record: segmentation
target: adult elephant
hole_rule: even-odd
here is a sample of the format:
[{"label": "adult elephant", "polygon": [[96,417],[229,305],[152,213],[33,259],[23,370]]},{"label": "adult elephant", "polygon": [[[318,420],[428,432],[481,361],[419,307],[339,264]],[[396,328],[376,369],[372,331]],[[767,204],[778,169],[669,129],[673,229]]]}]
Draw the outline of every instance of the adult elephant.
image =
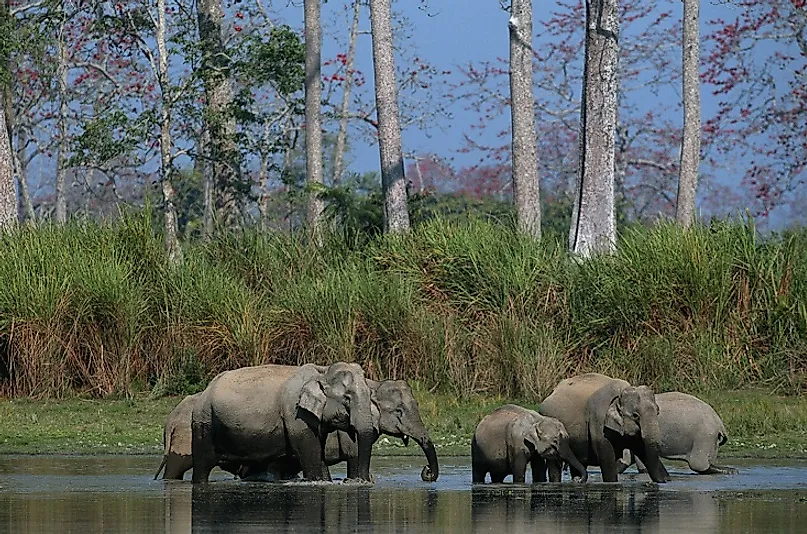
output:
[{"label": "adult elephant", "polygon": [[[660,443],[658,452],[662,458],[686,461],[690,468],[698,474],[736,474],[737,470],[731,467],[716,465],[718,450],[728,440],[728,434],[720,417],[710,405],[697,397],[682,392],[667,392],[654,395],[659,408]],[[646,467],[627,450],[618,462],[619,472],[623,472],[635,460],[639,472],[646,472]]]},{"label": "adult elephant", "polygon": [[[562,380],[540,406],[539,413],[558,419],[563,423],[569,435],[571,448],[577,458],[585,466],[599,464],[604,482],[616,482],[618,478],[616,459],[621,457],[624,449],[628,449],[643,461],[652,480],[661,483],[669,480],[669,475],[660,460],[659,449],[660,435],[658,417],[659,410],[652,389],[646,386],[631,386],[628,382],[596,373],[589,373]],[[572,476],[576,474],[572,468]]]},{"label": "adult elephant", "polygon": [[[421,417],[417,402],[409,385],[404,380],[390,380],[380,381],[366,380],[370,389],[374,415],[379,433],[402,439],[407,445],[410,437],[420,446],[426,456],[427,462],[421,473],[421,479],[426,482],[435,482],[439,476],[439,468],[436,451]],[[346,432],[338,431],[328,435],[325,451],[326,463],[330,466],[346,460],[348,478],[356,478],[359,461],[357,442]],[[277,480],[295,476],[300,469],[298,460],[294,457],[285,457],[263,465],[245,464],[238,473],[241,478],[250,480]],[[376,434],[375,439],[381,436]]]},{"label": "adult elephant", "polygon": [[373,424],[370,390],[360,365],[339,362],[327,367],[308,364],[300,367],[271,365],[243,368],[221,373],[213,379],[194,404],[192,416],[192,440],[193,482],[206,482],[213,467],[223,462],[234,464],[259,464],[288,455],[298,457],[304,478],[311,480],[331,480],[324,452],[327,433],[336,430],[343,430],[356,439],[358,452],[355,478],[368,481],[371,450],[377,431]]}]

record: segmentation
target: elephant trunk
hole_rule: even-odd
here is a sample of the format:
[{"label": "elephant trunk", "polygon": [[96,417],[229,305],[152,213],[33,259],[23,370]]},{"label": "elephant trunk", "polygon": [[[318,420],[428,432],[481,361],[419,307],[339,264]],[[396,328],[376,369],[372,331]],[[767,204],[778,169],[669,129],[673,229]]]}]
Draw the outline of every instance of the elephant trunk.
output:
[{"label": "elephant trunk", "polygon": [[642,420],[641,435],[642,441],[644,445],[644,454],[645,458],[641,458],[644,462],[648,473],[652,480],[657,483],[667,482],[669,479],[669,475],[662,463],[659,452],[660,438],[660,431],[657,419],[654,412],[651,416]]},{"label": "elephant trunk", "polygon": [[569,446],[567,439],[560,439],[558,453],[563,460],[568,463],[570,467],[581,474],[580,482],[587,482],[587,472],[585,467],[580,462]]},{"label": "elephant trunk", "polygon": [[433,443],[430,439],[428,433],[425,433],[419,437],[413,437],[423,451],[426,457],[428,465],[424,467],[421,473],[421,479],[425,482],[435,482],[439,476],[439,466],[435,448]]}]

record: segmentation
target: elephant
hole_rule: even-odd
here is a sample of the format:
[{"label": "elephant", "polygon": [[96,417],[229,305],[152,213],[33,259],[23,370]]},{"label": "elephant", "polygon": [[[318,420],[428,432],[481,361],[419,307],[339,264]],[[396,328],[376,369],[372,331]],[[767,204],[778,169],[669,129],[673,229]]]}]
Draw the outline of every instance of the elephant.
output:
[{"label": "elephant", "polygon": [[[501,483],[507,475],[512,474],[514,483],[524,484],[526,468],[530,462],[534,482],[546,482],[546,459],[563,459],[576,469],[581,475],[580,480],[584,482],[588,479],[585,469],[569,448],[569,436],[562,423],[556,419],[544,416],[536,412],[514,404],[507,404],[498,408],[483,418],[476,428],[471,445],[473,483],[484,483],[486,474],[490,473],[492,483]],[[560,482],[561,472],[552,470],[549,478],[553,482]]]},{"label": "elephant", "polygon": [[[439,466],[434,446],[421,418],[417,402],[409,385],[403,380],[368,381],[374,409],[373,413],[378,419],[377,425],[379,433],[400,438],[407,444],[410,437],[420,446],[426,457],[428,465],[424,467],[421,473],[421,479],[426,482],[435,482],[439,475]],[[345,431],[338,431],[328,435],[325,450],[326,463],[330,466],[346,460],[348,478],[354,478],[358,455],[357,444]],[[278,480],[295,476],[299,469],[299,462],[293,457],[286,457],[269,462],[264,465],[246,465],[237,473],[242,479],[253,480]]]},{"label": "elephant", "polygon": [[[660,434],[658,417],[659,411],[652,389],[646,386],[631,386],[628,382],[597,373],[588,373],[562,380],[540,405],[539,413],[560,420],[568,431],[572,451],[584,466],[599,464],[604,482],[617,482],[618,476],[616,459],[621,457],[624,449],[628,449],[644,462],[653,481],[659,483],[668,482],[670,477],[659,456]],[[550,465],[550,469],[561,469],[554,460]],[[572,476],[578,474],[577,469],[571,468]]]},{"label": "elephant", "polygon": [[[658,418],[660,430],[659,454],[662,458],[686,461],[692,470],[700,474],[736,474],[736,469],[715,464],[719,447],[726,443],[728,434],[722,421],[711,405],[694,396],[679,392],[667,392],[654,395],[660,411]],[[634,458],[630,451],[625,451],[624,457],[617,461],[620,474],[635,461],[640,472],[646,472],[646,468],[638,458]]]},{"label": "elephant", "polygon": [[356,440],[358,452],[354,478],[370,482],[369,468],[372,445],[378,432],[371,409],[371,393],[362,369],[358,364],[338,362],[326,367],[309,364],[300,367],[276,365],[246,367],[221,373],[214,378],[194,403],[191,422],[193,483],[206,483],[213,467],[223,462],[242,465],[261,464],[290,454],[298,458],[305,479],[330,481],[331,477],[325,459],[325,443],[328,432],[343,430]]}]

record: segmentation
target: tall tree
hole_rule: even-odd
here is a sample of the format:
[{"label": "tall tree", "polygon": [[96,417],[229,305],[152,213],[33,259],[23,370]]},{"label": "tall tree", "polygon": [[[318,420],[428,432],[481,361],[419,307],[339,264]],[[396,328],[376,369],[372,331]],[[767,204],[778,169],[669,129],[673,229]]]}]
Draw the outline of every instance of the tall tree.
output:
[{"label": "tall tree", "polygon": [[165,246],[170,262],[176,264],[181,260],[181,251],[178,239],[177,218],[172,180],[174,166],[172,150],[171,120],[172,98],[170,90],[168,52],[166,37],[166,11],[165,0],[157,0],[157,16],[155,32],[158,51],[158,64],[157,75],[161,93],[160,122],[161,181],[164,215]]},{"label": "tall tree", "polygon": [[617,75],[619,12],[617,0],[591,0],[587,2],[584,70],[581,109],[579,167],[569,240],[570,251],[584,258],[588,257],[594,253],[613,251],[616,243],[616,230],[614,184],[614,160],[617,111]]},{"label": "tall tree", "polygon": [[11,148],[6,121],[5,114],[3,111],[0,115],[0,231],[11,228],[16,225],[17,217],[17,200],[13,177],[13,168]]},{"label": "tall tree", "polygon": [[384,233],[407,233],[410,227],[399,118],[391,22],[391,11],[390,0],[370,0],[370,8],[376,104],[378,117],[378,132],[383,194],[384,194]]},{"label": "tall tree", "polygon": [[346,74],[345,76],[341,106],[339,112],[339,123],[338,130],[334,152],[332,185],[338,185],[342,180],[344,156],[346,148],[347,133],[351,92],[353,84],[353,75],[355,56],[355,50],[358,33],[359,21],[361,4],[360,0],[353,0],[353,15],[349,36],[348,52],[344,57]]},{"label": "tall tree", "polygon": [[67,167],[68,133],[67,129],[68,99],[68,70],[67,37],[66,33],[67,27],[66,13],[61,9],[57,38],[58,59],[57,75],[59,102],[57,129],[59,139],[56,166],[55,199],[54,221],[58,224],[64,224],[67,219],[66,201],[64,189]]},{"label": "tall tree", "polygon": [[309,191],[308,195],[307,219],[308,229],[315,242],[320,242],[323,219],[324,204],[320,196],[323,179],[321,111],[322,90],[321,83],[321,33],[320,0],[304,0],[305,51],[305,118],[306,182]]},{"label": "tall tree", "polygon": [[676,214],[676,221],[684,227],[690,227],[695,218],[696,199],[701,139],[699,60],[699,0],[683,0],[682,82],[683,86],[683,111],[684,115],[683,136],[680,157],[679,179]]},{"label": "tall tree", "polygon": [[532,0],[513,0],[511,6],[511,17],[509,22],[511,115],[512,131],[512,181],[519,231],[537,238],[541,235],[540,189],[539,184],[535,120],[535,102],[533,93],[532,66]]},{"label": "tall tree", "polygon": [[204,209],[204,235],[209,238],[212,230],[214,203],[218,206],[219,214],[224,221],[231,221],[237,212],[237,199],[233,189],[239,174],[237,152],[234,141],[236,127],[231,108],[234,99],[230,70],[230,59],[225,50],[222,32],[222,23],[224,15],[221,0],[199,0],[197,4],[198,29],[202,54],[202,77],[204,81],[207,105],[205,116],[206,134],[203,145],[207,152],[206,157],[213,168],[204,170],[205,182]]},{"label": "tall tree", "polygon": [[11,105],[11,100],[8,96],[10,90],[11,78],[10,66],[11,36],[11,17],[10,2],[6,0],[3,4],[0,14],[0,29],[3,33],[0,37],[0,85],[3,89],[3,98],[0,104],[3,108],[0,112],[0,231],[13,227],[17,220],[17,200],[13,176],[13,164],[12,151],[9,132],[6,121],[6,108]]}]

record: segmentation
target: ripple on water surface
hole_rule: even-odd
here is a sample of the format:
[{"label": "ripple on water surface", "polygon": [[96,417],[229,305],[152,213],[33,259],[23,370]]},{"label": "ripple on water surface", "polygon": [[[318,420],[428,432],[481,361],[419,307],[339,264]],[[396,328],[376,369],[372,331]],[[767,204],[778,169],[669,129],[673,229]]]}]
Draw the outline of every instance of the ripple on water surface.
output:
[{"label": "ripple on water surface", "polygon": [[[373,458],[376,484],[249,483],[232,480],[226,473],[214,471],[214,480],[205,490],[188,482],[152,481],[158,457],[99,457],[7,456],[0,458],[0,526],[7,532],[426,532],[470,533],[474,532],[800,532],[807,517],[807,462],[736,462],[740,475],[697,476],[679,464],[670,469],[674,480],[662,486],[649,483],[646,475],[627,474],[619,484],[602,484],[597,471],[591,469],[590,484],[581,485],[571,483],[519,486],[508,484],[471,486],[468,458],[442,458],[439,482],[426,484],[420,480],[421,460],[417,458]],[[334,477],[344,477],[344,469],[333,469]]]}]

